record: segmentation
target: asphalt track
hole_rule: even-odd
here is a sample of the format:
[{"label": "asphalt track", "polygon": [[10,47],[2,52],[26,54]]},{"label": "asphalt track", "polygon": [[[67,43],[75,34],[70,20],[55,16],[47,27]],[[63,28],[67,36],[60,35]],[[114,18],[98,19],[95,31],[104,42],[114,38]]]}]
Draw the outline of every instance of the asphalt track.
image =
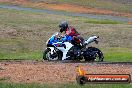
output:
[{"label": "asphalt track", "polygon": [[124,17],[117,16],[105,15],[90,14],[80,13],[75,13],[69,12],[71,13],[67,12],[57,11],[53,10],[41,9],[36,9],[24,7],[15,6],[11,5],[0,5],[0,8],[8,9],[22,11],[23,11],[38,12],[50,14],[63,15],[67,16],[80,17],[90,18],[94,19],[105,20],[112,20],[122,22],[132,22],[132,18]]},{"label": "asphalt track", "polygon": [[79,63],[92,64],[117,64],[128,65],[132,65],[132,62],[105,62],[107,61],[101,62],[92,62],[80,61],[72,61],[68,60],[70,61],[66,60],[68,61],[44,61],[47,62],[60,63]]}]

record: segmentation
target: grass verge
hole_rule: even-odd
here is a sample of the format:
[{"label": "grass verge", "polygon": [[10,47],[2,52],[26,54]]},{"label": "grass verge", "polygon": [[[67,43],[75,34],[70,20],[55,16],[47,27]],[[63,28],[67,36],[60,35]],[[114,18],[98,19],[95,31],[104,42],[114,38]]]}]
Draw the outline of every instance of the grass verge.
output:
[{"label": "grass verge", "polygon": [[105,56],[104,61],[117,62],[132,62],[132,51],[127,48],[109,48],[105,49],[102,49],[103,52],[104,50],[104,58]]},{"label": "grass verge", "polygon": [[89,19],[86,21],[84,22],[86,23],[99,24],[120,24],[124,22],[120,22],[111,20],[99,20],[93,19]]},{"label": "grass verge", "polygon": [[42,54],[44,53],[40,52],[26,52],[24,53],[19,52],[15,53],[10,53],[0,54],[0,60],[42,60]]},{"label": "grass verge", "polygon": [[131,88],[132,86],[132,84],[88,84],[81,86],[83,85],[74,84],[76,83],[64,84],[52,84],[54,85],[50,84],[38,84],[34,83],[28,84],[24,84],[20,83],[22,84],[16,83],[5,83],[1,82],[0,84],[1,86],[0,87],[3,88]]}]

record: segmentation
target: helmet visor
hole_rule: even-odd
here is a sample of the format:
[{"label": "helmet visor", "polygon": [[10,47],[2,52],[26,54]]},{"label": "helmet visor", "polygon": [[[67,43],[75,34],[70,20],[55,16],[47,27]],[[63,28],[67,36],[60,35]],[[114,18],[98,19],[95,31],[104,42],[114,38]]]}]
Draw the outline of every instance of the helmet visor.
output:
[{"label": "helmet visor", "polygon": [[62,27],[60,27],[60,32],[62,33],[64,31]]}]

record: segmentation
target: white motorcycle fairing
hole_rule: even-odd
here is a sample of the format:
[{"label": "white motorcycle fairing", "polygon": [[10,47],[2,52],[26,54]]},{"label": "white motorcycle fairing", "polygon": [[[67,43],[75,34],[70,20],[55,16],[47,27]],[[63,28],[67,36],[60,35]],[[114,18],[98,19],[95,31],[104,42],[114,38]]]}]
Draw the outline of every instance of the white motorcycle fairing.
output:
[{"label": "white motorcycle fairing", "polygon": [[[69,57],[66,57],[66,55],[70,49],[71,49],[73,45],[69,42],[64,42],[63,44],[66,46],[64,47],[65,46],[61,47],[55,47],[59,50],[62,51],[63,54],[62,59],[63,60],[65,60]],[[53,43],[53,45],[57,44],[58,43]]]}]

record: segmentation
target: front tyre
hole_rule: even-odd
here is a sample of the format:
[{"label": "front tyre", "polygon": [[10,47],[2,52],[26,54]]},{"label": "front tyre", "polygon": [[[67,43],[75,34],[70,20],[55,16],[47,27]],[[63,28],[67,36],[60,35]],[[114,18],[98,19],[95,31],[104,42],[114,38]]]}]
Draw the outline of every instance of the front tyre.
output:
[{"label": "front tyre", "polygon": [[51,51],[48,47],[43,53],[43,59],[46,60],[53,61],[62,59],[61,58],[61,56],[59,52],[54,52],[51,56]]},{"label": "front tyre", "polygon": [[47,49],[45,50],[44,50],[43,54],[43,58],[44,60],[48,60],[47,55],[50,51],[51,50]]}]

